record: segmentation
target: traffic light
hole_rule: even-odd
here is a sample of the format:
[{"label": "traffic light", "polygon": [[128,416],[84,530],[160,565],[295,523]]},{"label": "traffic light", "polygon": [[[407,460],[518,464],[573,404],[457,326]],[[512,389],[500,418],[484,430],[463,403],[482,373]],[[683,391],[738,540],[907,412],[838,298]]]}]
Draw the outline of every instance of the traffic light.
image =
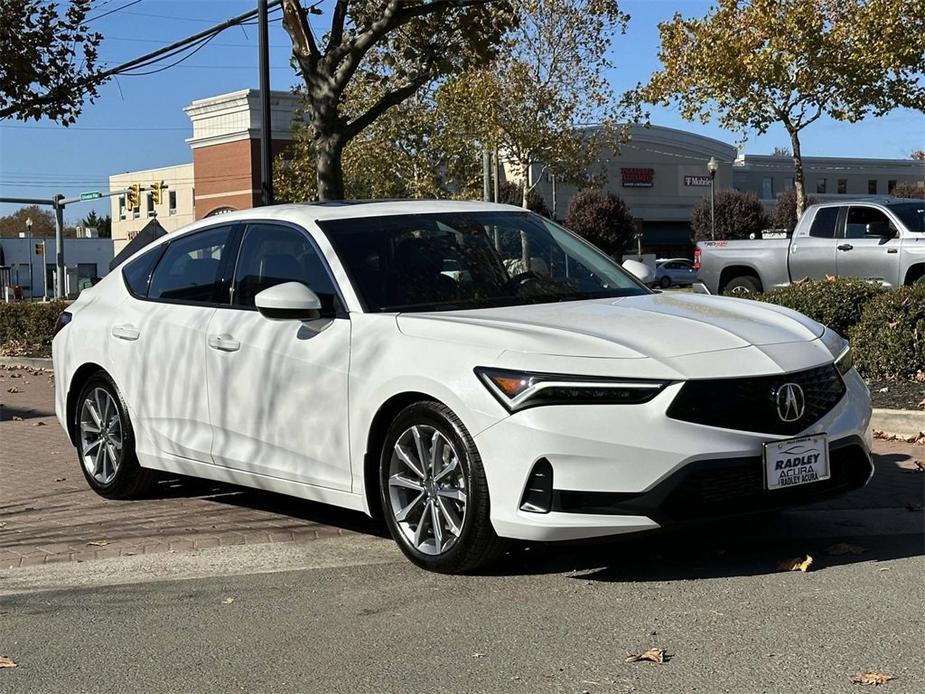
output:
[{"label": "traffic light", "polygon": [[152,199],[153,205],[157,206],[161,204],[162,197],[162,193],[163,181],[155,181],[151,183]]},{"label": "traffic light", "polygon": [[133,210],[140,208],[140,184],[134,182],[129,188],[127,195],[126,204],[126,208]]}]

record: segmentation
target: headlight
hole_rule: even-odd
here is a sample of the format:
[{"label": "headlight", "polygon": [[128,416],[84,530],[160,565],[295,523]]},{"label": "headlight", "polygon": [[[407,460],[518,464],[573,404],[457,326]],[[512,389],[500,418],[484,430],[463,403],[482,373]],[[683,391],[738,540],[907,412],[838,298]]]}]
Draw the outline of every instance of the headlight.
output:
[{"label": "headlight", "polygon": [[839,373],[843,376],[853,368],[853,356],[850,347],[846,345],[843,350],[836,358],[834,364]]},{"label": "headlight", "polygon": [[655,397],[669,382],[663,381],[635,379],[615,379],[515,371],[478,367],[474,372],[498,400],[511,412],[542,405],[594,404],[637,404],[647,402]]}]

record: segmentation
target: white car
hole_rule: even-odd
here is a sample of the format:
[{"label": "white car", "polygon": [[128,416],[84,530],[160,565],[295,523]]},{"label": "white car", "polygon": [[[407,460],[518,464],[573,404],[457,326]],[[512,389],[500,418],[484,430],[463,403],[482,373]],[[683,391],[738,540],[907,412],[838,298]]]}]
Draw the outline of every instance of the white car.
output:
[{"label": "white car", "polygon": [[518,208],[481,203],[420,201],[291,205],[254,209],[199,221],[148,246],[80,297],[60,319],[53,344],[57,416],[75,444],[86,481],[102,496],[120,498],[142,494],[160,470],[264,489],[383,516],[395,540],[414,564],[446,573],[470,570],[497,557],[509,538],[537,541],[597,538],[808,502],[864,485],[870,476],[870,396],[841,337],[798,313],[762,302],[689,294],[654,293],[604,254],[552,222]]},{"label": "white car", "polygon": [[689,286],[697,281],[697,272],[693,266],[693,262],[687,259],[681,258],[673,258],[671,259],[661,259],[656,261],[656,266],[655,283],[662,288],[668,288],[672,286]]}]

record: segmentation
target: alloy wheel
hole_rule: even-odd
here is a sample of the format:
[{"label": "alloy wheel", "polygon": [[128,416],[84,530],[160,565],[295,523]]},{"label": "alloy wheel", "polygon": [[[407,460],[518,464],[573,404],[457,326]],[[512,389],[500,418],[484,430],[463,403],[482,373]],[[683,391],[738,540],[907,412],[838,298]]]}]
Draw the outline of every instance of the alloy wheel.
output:
[{"label": "alloy wheel", "polygon": [[465,471],[462,466],[458,452],[452,442],[436,428],[426,425],[413,425],[398,437],[393,448],[389,469],[388,492],[393,517],[406,542],[421,553],[433,556],[443,554],[452,548],[459,539],[465,522],[468,496]]},{"label": "alloy wheel", "polygon": [[122,460],[123,444],[123,427],[119,410],[113,397],[106,389],[97,387],[87,393],[81,406],[79,422],[81,459],[88,474],[100,485],[109,485],[116,475]]}]

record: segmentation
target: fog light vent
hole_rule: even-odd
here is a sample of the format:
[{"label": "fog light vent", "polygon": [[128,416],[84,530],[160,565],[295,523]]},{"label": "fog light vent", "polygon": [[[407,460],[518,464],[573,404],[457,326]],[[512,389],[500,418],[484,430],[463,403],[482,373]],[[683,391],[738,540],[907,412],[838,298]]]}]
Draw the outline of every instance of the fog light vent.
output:
[{"label": "fog light vent", "polygon": [[553,474],[551,464],[545,459],[541,459],[534,466],[529,476],[520,509],[524,511],[538,513],[549,513],[552,504]]}]

